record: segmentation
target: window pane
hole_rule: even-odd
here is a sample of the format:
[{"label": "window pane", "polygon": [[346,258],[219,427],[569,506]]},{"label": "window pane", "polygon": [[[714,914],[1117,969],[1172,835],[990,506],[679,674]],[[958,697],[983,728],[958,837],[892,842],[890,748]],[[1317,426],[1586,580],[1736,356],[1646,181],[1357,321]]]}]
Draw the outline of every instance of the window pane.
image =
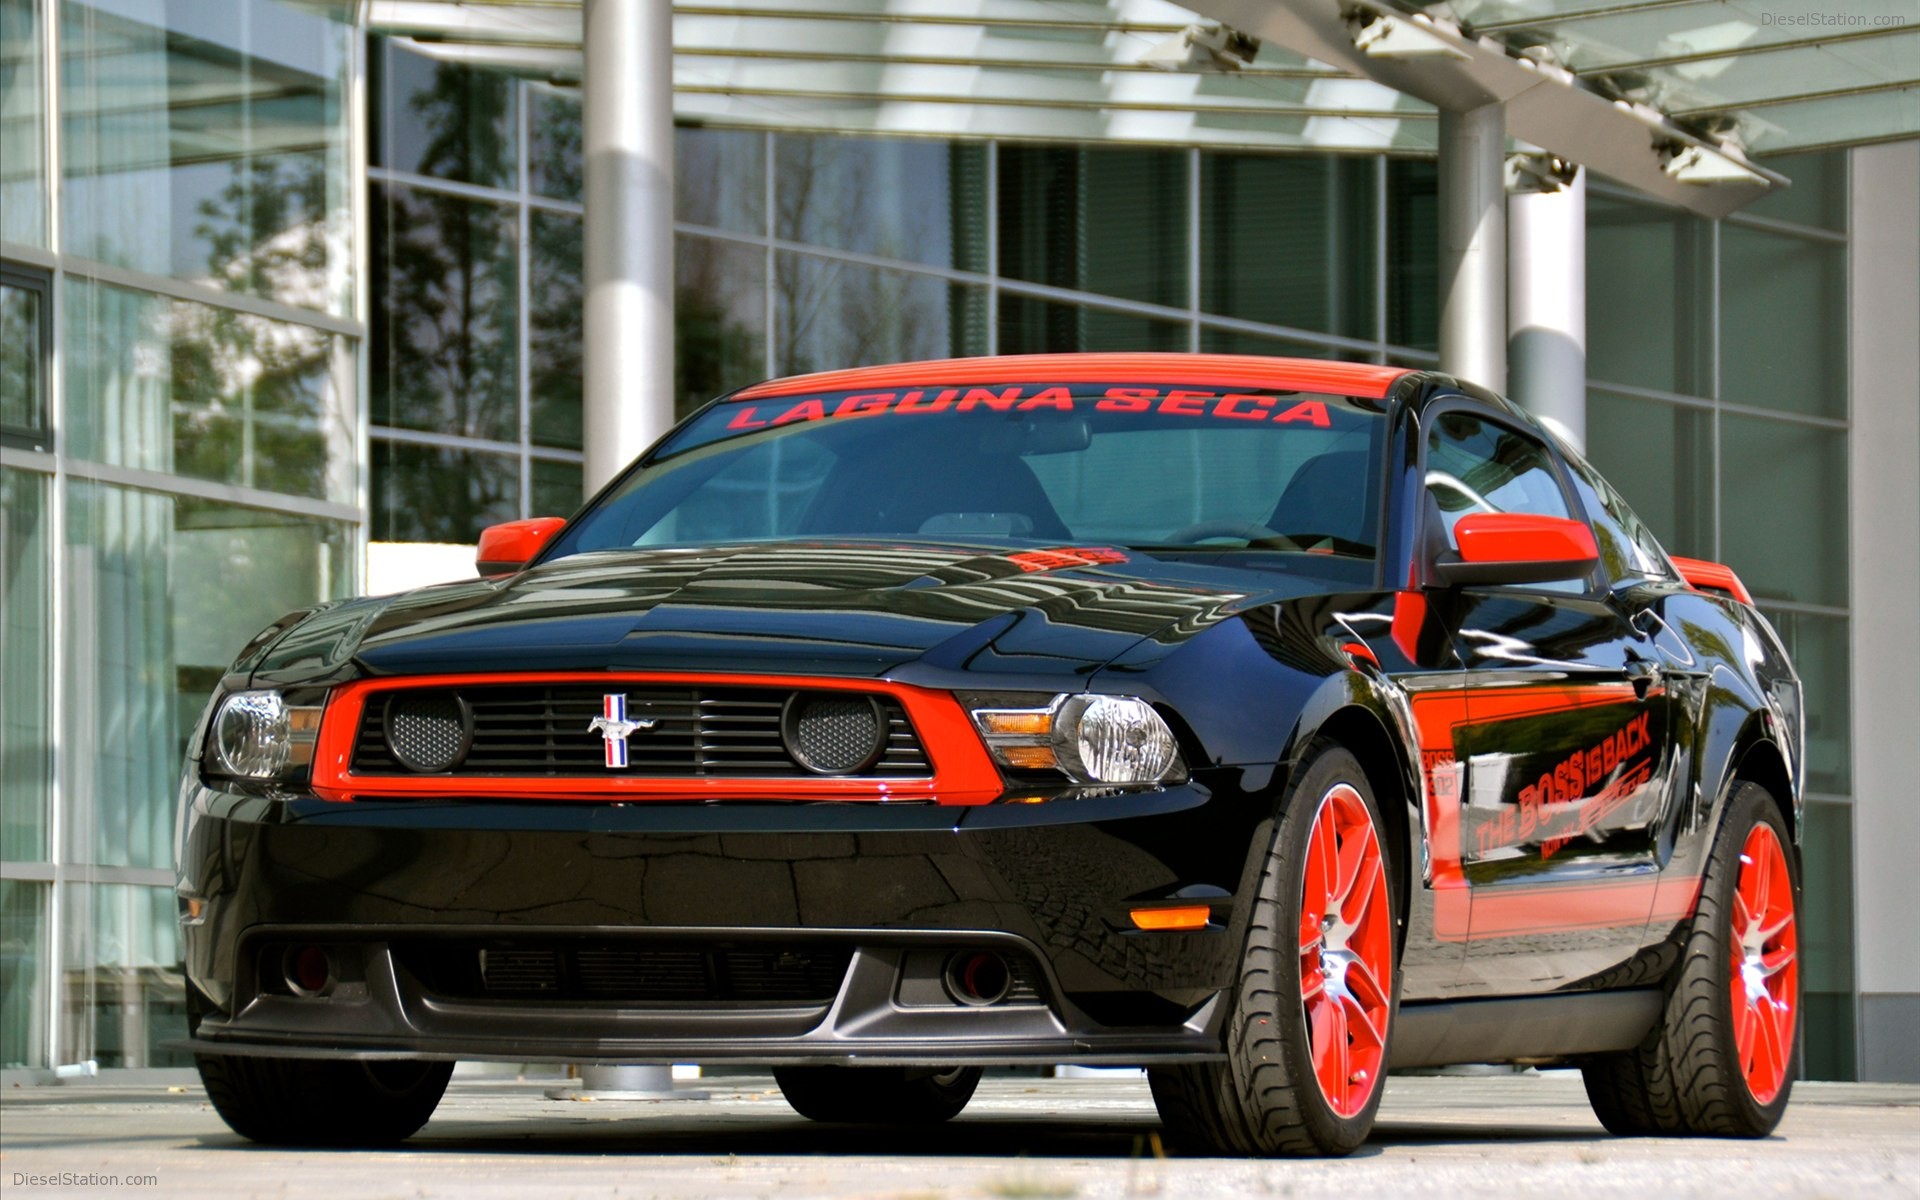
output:
[{"label": "window pane", "polygon": [[76,692],[92,702],[68,706],[63,777],[68,819],[67,851],[74,863],[161,868],[171,866],[173,805],[187,736],[216,683],[246,640],[287,611],[351,593],[351,527],[343,523],[77,481],[68,486],[67,560],[70,573],[63,600],[70,618],[65,661]]},{"label": "window pane", "polygon": [[528,187],[536,194],[577,202],[583,199],[584,177],[582,153],[582,109],[579,94],[530,84],[525,91],[529,108]]},{"label": "window pane", "polygon": [[1827,151],[1762,160],[1761,165],[1787,176],[1791,182],[1791,187],[1776,190],[1740,209],[1741,213],[1800,223],[1843,232],[1847,219],[1847,160],[1845,151]]},{"label": "window pane", "polygon": [[1374,337],[1375,160],[1349,157],[1301,157],[1210,154],[1202,156],[1202,307],[1208,312],[1296,328],[1366,338]]},{"label": "window pane", "polygon": [[1233,330],[1221,329],[1202,325],[1200,345],[1202,352],[1348,360],[1357,361],[1364,359],[1363,354],[1310,342],[1274,337],[1265,337]]},{"label": "window pane", "polygon": [[[301,306],[345,314],[352,302],[345,82],[354,30],[310,7],[263,0],[247,4],[96,5],[68,0],[61,5],[64,249],[82,256]],[[153,23],[122,14],[150,11]]]},{"label": "window pane", "polygon": [[766,234],[766,135],[747,131],[683,127],[675,131],[676,220],[762,236]]},{"label": "window pane", "polygon": [[974,143],[784,135],[775,138],[778,236],[790,240],[967,270],[984,270],[986,148]]},{"label": "window pane", "polygon": [[0,431],[27,437],[36,445],[43,445],[47,423],[45,353],[48,345],[45,307],[47,292],[39,286],[16,286],[10,274],[0,285]]},{"label": "window pane", "polygon": [[583,326],[583,230],[581,218],[533,209],[530,213],[530,260],[529,369],[531,420],[530,437],[534,444],[578,449],[582,446]]},{"label": "window pane", "polygon": [[45,476],[0,467],[0,857],[8,861],[46,861],[51,786],[51,550],[48,527],[48,484]]},{"label": "window pane", "polygon": [[372,192],[372,272],[375,283],[371,374],[373,423],[515,442],[520,432],[517,366],[517,272],[516,221],[511,207],[400,186],[374,186]]},{"label": "window pane", "polygon": [[36,246],[46,245],[45,219],[47,187],[43,132],[43,50],[39,0],[0,0],[0,238]]},{"label": "window pane", "polygon": [[1393,160],[1388,163],[1387,227],[1387,339],[1395,345],[1424,350],[1437,350],[1439,325],[1437,166],[1434,162]]},{"label": "window pane", "polygon": [[1667,210],[1591,196],[1587,208],[1587,293],[1589,374],[1591,378],[1695,395],[1709,395],[1711,385],[1711,223]]},{"label": "window pane", "polygon": [[1728,223],[1722,228],[1721,355],[1721,398],[1725,401],[1830,417],[1847,416],[1846,247],[1745,228]]},{"label": "window pane", "polygon": [[683,416],[717,396],[766,377],[765,341],[766,255],[761,249],[692,235],[676,237],[676,413]]},{"label": "window pane", "polygon": [[1848,805],[1814,802],[1806,804],[1802,852],[1804,891],[1800,926],[1804,1012],[1801,1020],[1803,1061],[1807,1079],[1844,1080],[1855,1078],[1853,919],[1852,890],[1853,877],[1852,812]]},{"label": "window pane", "polygon": [[999,299],[999,353],[1006,354],[1052,352],[1143,350],[1182,351],[1190,346],[1189,326],[1183,322],[1165,321],[1106,310],[1034,299],[1003,292]]},{"label": "window pane", "polygon": [[352,504],[356,486],[352,355],[345,340],[310,327],[70,278],[66,295],[67,418],[70,448],[80,458]]},{"label": "window pane", "polygon": [[782,374],[984,353],[985,290],[954,284],[930,276],[867,267],[783,252],[777,257],[775,287],[778,373]]},{"label": "window pane", "polygon": [[372,446],[373,503],[371,541],[475,544],[483,527],[520,518],[521,514],[519,462],[517,457],[450,447],[419,445],[375,439]]},{"label": "window pane", "polygon": [[532,474],[532,491],[531,512],[538,516],[569,516],[579,508],[583,501],[583,469],[581,464],[535,459],[531,462]]},{"label": "window pane", "polygon": [[1176,151],[1113,149],[1063,149],[1002,146],[999,151],[999,270],[1016,279],[1183,308],[1189,304],[1188,183],[1186,155]]},{"label": "window pane", "polygon": [[1843,606],[1848,602],[1848,501],[1846,432],[1838,430],[1806,427],[1787,422],[1727,414],[1722,416],[1722,506],[1727,516],[1722,533],[1722,554],[1756,597]]},{"label": "window pane", "polygon": [[49,885],[0,879],[0,979],[0,1068],[46,1067],[47,1015],[46,987],[52,969],[47,952],[46,914]]},{"label": "window pane", "polygon": [[1712,559],[1714,555],[1714,459],[1711,415],[1702,410],[1596,391],[1589,393],[1587,452],[1589,459],[1651,529],[1663,547],[1672,553]]},{"label": "window pane", "polygon": [[512,189],[517,188],[517,121],[514,80],[506,75],[434,60],[379,38],[369,38],[368,53],[376,75],[368,91],[375,109],[369,122],[370,160],[374,165],[456,181]]},{"label": "window pane", "polygon": [[161,1048],[162,1043],[185,1039],[187,1032],[176,899],[170,887],[71,884],[64,889],[64,917],[62,1062],[94,1060],[101,1068],[142,1068],[192,1065],[189,1052]]},{"label": "window pane", "polygon": [[1840,796],[1850,792],[1850,665],[1849,622],[1844,618],[1764,609],[1767,617],[1780,635],[1803,685],[1807,741],[1805,752],[1806,787],[1810,791]]}]

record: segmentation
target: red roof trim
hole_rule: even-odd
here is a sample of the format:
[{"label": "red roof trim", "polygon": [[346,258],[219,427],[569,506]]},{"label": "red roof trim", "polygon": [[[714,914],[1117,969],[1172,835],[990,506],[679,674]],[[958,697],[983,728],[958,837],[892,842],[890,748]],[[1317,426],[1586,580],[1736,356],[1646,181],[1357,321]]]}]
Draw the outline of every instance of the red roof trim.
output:
[{"label": "red roof trim", "polygon": [[788,377],[753,385],[728,398],[736,400],[871,388],[880,389],[914,386],[1100,382],[1152,382],[1297,391],[1380,398],[1410,369],[1393,366],[1239,355],[1162,353],[1081,353],[976,357],[874,366]]}]

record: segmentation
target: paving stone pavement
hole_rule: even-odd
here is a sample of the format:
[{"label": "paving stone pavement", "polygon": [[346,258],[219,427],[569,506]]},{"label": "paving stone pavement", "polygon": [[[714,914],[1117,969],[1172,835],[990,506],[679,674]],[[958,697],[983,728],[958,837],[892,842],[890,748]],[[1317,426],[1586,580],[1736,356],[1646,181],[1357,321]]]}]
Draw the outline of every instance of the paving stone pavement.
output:
[{"label": "paving stone pavement", "polygon": [[1137,1078],[989,1078],[967,1111],[947,1126],[909,1131],[816,1125],[796,1116],[767,1077],[728,1076],[700,1081],[711,1098],[699,1101],[548,1100],[552,1080],[457,1079],[429,1126],[399,1149],[375,1151],[288,1150],[253,1146],[227,1131],[198,1088],[110,1084],[7,1088],[0,1096],[0,1191],[10,1200],[42,1195],[323,1197],[333,1200],[458,1196],[483,1200],[582,1196],[938,1200],[985,1198],[1207,1197],[1622,1196],[1661,1200],[1692,1196],[1920,1197],[1920,1085],[1800,1084],[1779,1134],[1759,1142],[1613,1138],[1594,1121],[1575,1073],[1543,1072],[1504,1076],[1392,1078],[1374,1138],[1354,1157],[1326,1162],[1156,1157],[1157,1122],[1145,1082]]}]

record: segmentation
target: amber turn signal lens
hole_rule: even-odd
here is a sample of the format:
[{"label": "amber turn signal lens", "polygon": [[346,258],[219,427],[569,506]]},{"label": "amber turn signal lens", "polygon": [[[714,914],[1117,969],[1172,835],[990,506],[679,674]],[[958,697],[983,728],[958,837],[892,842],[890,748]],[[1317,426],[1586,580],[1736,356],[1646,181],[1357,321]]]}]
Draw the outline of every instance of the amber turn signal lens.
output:
[{"label": "amber turn signal lens", "polygon": [[1130,916],[1133,923],[1139,929],[1157,931],[1175,931],[1205,929],[1209,923],[1210,905],[1195,905],[1191,906],[1131,909]]},{"label": "amber turn signal lens", "polygon": [[1053,714],[1050,710],[1003,709],[999,710],[978,710],[975,715],[982,731],[990,737],[1046,737],[1051,734]]}]

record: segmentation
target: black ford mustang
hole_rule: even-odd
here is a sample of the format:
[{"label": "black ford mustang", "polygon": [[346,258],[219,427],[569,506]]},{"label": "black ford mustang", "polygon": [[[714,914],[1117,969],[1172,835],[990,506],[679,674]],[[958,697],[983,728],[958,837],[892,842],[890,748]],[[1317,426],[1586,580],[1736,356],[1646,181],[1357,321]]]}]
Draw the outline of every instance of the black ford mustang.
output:
[{"label": "black ford mustang", "polygon": [[1505,401],[1444,376],[1371,366],[1199,355],[1074,355],[911,364],[772,381],[722,399],[680,425],[571,519],[513,522],[481,537],[479,580],[292,613],[243,649],[194,737],[182,790],[180,882],[194,1046],[212,1100],[236,1131],[265,1141],[392,1141],[427,1120],[456,1060],[768,1063],[796,1109],[826,1120],[935,1121],[961,1110],[986,1064],[1144,1064],[1169,1131],[1185,1145],[1229,1153],[1346,1153],[1367,1137],[1388,1068],[1466,1062],[1577,1063],[1601,1120],[1617,1133],[1765,1134],[1785,1108],[1797,1047],[1801,690],[1775,635],[1725,567],[1670,557],[1589,465]]}]

